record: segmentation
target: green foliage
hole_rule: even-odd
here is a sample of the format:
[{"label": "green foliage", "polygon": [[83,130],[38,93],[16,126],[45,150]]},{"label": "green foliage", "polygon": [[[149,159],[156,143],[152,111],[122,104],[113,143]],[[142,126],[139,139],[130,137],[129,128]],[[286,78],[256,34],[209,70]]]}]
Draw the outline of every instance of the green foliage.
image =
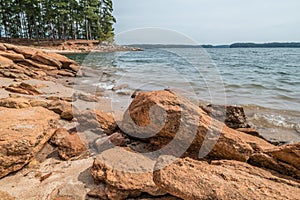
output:
[{"label": "green foliage", "polygon": [[38,41],[40,38],[57,39],[98,39],[102,41],[112,39],[114,36],[114,32],[113,25],[116,21],[112,14],[113,10],[112,0],[0,0],[0,37],[15,38],[26,38],[30,39],[34,38]]}]

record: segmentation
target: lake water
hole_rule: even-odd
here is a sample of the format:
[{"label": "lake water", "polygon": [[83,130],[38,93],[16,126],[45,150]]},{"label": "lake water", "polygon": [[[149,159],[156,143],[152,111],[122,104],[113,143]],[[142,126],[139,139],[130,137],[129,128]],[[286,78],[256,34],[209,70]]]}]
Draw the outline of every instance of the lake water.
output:
[{"label": "lake water", "polygon": [[119,94],[131,94],[135,89],[148,90],[155,90],[168,88],[177,89],[187,96],[199,99],[207,103],[220,104],[229,104],[240,105],[245,108],[249,121],[263,134],[271,140],[276,138],[282,141],[293,142],[300,141],[300,68],[300,48],[256,49],[252,48],[248,49],[241,48],[233,49],[226,48],[220,49],[172,48],[168,49],[148,49],[138,52],[96,53],[67,55],[83,65],[105,72],[105,76],[99,78],[97,82],[91,83],[92,85],[109,89],[114,85],[119,85],[125,83],[129,84],[129,88],[123,90]]}]

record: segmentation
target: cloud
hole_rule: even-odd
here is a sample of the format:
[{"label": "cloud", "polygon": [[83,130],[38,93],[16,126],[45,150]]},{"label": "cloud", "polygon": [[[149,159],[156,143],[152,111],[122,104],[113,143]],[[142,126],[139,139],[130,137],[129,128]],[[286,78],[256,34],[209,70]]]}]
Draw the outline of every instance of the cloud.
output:
[{"label": "cloud", "polygon": [[236,41],[255,41],[259,42],[276,41],[300,41],[300,13],[297,8],[300,8],[300,1],[296,0],[288,0],[284,1],[278,0],[254,0],[250,1],[246,0],[155,0],[148,1],[133,0],[114,0],[114,13],[117,19],[117,23],[115,27],[117,33],[131,29],[147,27],[159,27],[173,30],[185,33],[196,40],[200,43],[228,43]]}]

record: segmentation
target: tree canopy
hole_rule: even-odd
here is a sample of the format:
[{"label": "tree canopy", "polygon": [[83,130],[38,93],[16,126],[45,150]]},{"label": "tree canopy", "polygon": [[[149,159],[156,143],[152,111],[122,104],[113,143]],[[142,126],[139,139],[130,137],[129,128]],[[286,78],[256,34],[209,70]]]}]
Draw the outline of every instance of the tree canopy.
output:
[{"label": "tree canopy", "polygon": [[114,34],[113,25],[116,21],[112,14],[113,8],[112,0],[0,0],[0,37],[11,38],[22,38],[35,39],[39,41],[39,39],[49,39],[53,40],[57,39],[61,39],[65,40],[70,39],[97,39],[103,41],[113,38]]}]

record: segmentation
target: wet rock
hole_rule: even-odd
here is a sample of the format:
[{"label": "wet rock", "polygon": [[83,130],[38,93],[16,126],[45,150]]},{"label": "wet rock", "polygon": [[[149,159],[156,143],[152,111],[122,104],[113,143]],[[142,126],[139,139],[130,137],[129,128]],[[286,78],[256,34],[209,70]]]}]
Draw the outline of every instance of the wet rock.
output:
[{"label": "wet rock", "polygon": [[115,91],[127,88],[130,86],[127,84],[121,84],[123,85],[115,86],[111,89],[114,91]]},{"label": "wet rock", "polygon": [[59,69],[62,67],[62,63],[50,56],[45,53],[44,53],[40,51],[37,52],[30,58],[36,61],[38,61],[42,63],[43,64],[53,66]]},{"label": "wet rock", "polygon": [[93,95],[91,95],[80,93],[76,93],[73,95],[73,99],[79,99],[83,101],[92,102],[98,102],[99,100],[99,98]]},{"label": "wet rock", "polygon": [[60,128],[55,131],[55,133],[51,139],[51,143],[56,145],[57,147],[58,145],[58,153],[61,159],[62,158],[64,160],[69,160],[70,158],[78,156],[82,154],[87,151],[87,149],[85,145],[80,138],[76,133],[70,133],[65,129]]},{"label": "wet rock", "polygon": [[297,144],[286,145],[280,146],[282,147],[277,147],[267,150],[263,152],[256,153],[251,156],[248,162],[254,165],[274,170],[286,175],[287,175],[300,179],[300,143],[295,143]]},{"label": "wet rock", "polygon": [[156,164],[157,171],[154,172],[154,181],[156,185],[173,195],[185,199],[234,199],[297,199],[300,191],[299,183],[291,179],[290,180],[278,177],[273,173],[250,165],[242,162],[225,160],[213,161],[210,165],[206,162],[193,160],[189,158],[181,159],[177,159],[173,157],[163,156],[158,161]]},{"label": "wet rock", "polygon": [[14,172],[20,169],[32,160],[43,147],[44,145],[50,138],[54,133],[55,129],[54,128],[55,122],[58,118],[58,116],[52,112],[46,109],[41,107],[18,109],[12,109],[4,108],[0,107],[0,168],[0,178],[3,177],[12,172]]},{"label": "wet rock", "polygon": [[211,104],[205,107],[202,107],[202,109],[206,111],[208,115],[212,116],[211,117],[223,122],[229,127],[233,129],[244,128],[250,128],[250,126],[247,122],[247,119],[243,108],[239,106],[231,106],[215,105],[211,105]]},{"label": "wet rock", "polygon": [[[155,162],[152,160],[140,154],[130,152],[126,150],[119,147],[115,147],[104,152],[97,156],[95,160],[91,169],[92,174],[96,183],[104,182],[109,187],[110,191],[108,192],[106,187],[106,193],[109,199],[114,199],[119,192],[124,196],[120,199],[125,199],[127,195],[129,196],[133,193],[139,193],[144,192],[150,194],[154,196],[159,196],[165,194],[165,192],[161,190],[154,184],[153,179],[152,173]],[[113,189],[114,192],[111,191]]]},{"label": "wet rock", "polygon": [[118,146],[123,147],[121,146],[126,146],[130,141],[125,135],[119,132],[116,132],[109,136],[105,136],[99,137],[94,141],[93,148],[99,153],[111,148]]},{"label": "wet rock", "polygon": [[138,139],[148,140],[155,150],[164,148],[165,154],[170,154],[178,156],[188,156],[194,158],[206,156],[209,152],[209,156],[213,158],[230,159],[242,161],[247,161],[253,152],[273,147],[274,146],[259,138],[239,132],[229,128],[224,124],[212,118],[205,112],[196,105],[183,97],[170,91],[156,91],[154,92],[139,92],[132,102],[125,114],[122,122],[120,125],[121,130],[126,133],[131,137]]},{"label": "wet rock", "polygon": [[239,128],[235,130],[248,134],[258,137],[262,138],[263,139],[264,139],[259,133],[256,129],[252,128]]},{"label": "wet rock", "polygon": [[99,110],[92,111],[90,110],[86,110],[77,115],[76,116],[77,119],[79,123],[79,127],[78,125],[79,130],[95,129],[99,129],[99,132],[102,133],[109,135],[110,135],[116,131],[117,127],[117,125],[115,121],[113,116],[111,114],[105,113]]},{"label": "wet rock", "polygon": [[0,56],[6,57],[7,58],[15,62],[23,61],[25,58],[22,54],[11,53],[5,52],[0,51]]},{"label": "wet rock", "polygon": [[23,108],[27,108],[31,107],[29,100],[24,98],[3,98],[5,99],[0,99],[0,107],[13,108],[19,109]]}]

